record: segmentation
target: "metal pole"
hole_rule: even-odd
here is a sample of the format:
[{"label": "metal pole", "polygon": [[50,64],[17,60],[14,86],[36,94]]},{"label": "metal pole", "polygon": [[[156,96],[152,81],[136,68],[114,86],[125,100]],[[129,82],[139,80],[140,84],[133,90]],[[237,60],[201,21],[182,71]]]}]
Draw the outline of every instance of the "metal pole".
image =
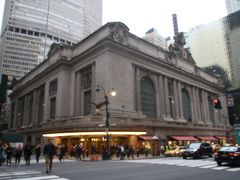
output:
[{"label": "metal pole", "polygon": [[109,134],[109,127],[110,129],[109,122],[109,117],[110,115],[108,111],[108,97],[105,93],[105,98],[106,112],[106,139],[107,145],[106,143],[107,147],[106,145],[107,154],[108,156],[106,157],[110,159],[110,149]]}]

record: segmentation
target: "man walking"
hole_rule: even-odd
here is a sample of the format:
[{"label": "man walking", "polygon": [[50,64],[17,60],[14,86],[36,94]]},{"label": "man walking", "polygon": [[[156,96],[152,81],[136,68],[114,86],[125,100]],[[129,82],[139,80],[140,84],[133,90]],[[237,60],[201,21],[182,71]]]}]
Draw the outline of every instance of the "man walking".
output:
[{"label": "man walking", "polygon": [[52,166],[52,162],[53,158],[56,153],[56,149],[54,145],[51,143],[50,139],[48,139],[48,143],[44,146],[44,149],[43,153],[45,157],[46,168],[46,172],[47,174],[51,172]]}]

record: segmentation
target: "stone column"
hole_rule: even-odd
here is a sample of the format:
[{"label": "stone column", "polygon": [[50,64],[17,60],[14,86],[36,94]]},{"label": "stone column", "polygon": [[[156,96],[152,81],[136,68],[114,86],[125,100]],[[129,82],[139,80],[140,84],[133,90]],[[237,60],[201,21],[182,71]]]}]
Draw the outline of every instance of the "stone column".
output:
[{"label": "stone column", "polygon": [[33,110],[32,114],[32,118],[31,116],[32,119],[32,122],[33,126],[38,124],[37,121],[37,92],[36,88],[33,92],[33,102],[32,107],[33,105],[32,112]]},{"label": "stone column", "polygon": [[135,78],[136,76],[135,80],[136,78],[135,82],[136,84],[135,91],[136,97],[135,95],[136,99],[136,110],[137,112],[142,111],[141,96],[141,81],[140,74],[140,70],[137,66],[136,68],[136,69]]},{"label": "stone column", "polygon": [[165,108],[166,112],[165,116],[168,117],[170,117],[170,109],[168,108],[170,108],[169,104],[169,100],[168,85],[168,80],[166,76],[165,75],[163,79],[164,83],[164,96]]},{"label": "stone column", "polygon": [[198,124],[201,120],[202,121],[201,113],[200,104],[199,90],[200,89],[196,88],[196,97],[197,103],[196,101],[197,105],[196,107],[197,111],[197,122]]},{"label": "stone column", "polygon": [[206,121],[207,123],[211,123],[209,111],[209,106],[208,95],[207,91],[204,91],[204,95],[206,96],[204,96],[206,103]]},{"label": "stone column", "polygon": [[75,96],[74,115],[77,116],[81,115],[81,92],[82,94],[81,87],[81,74],[80,72],[76,72],[75,75],[75,89],[74,87],[75,92]]},{"label": "stone column", "polygon": [[28,122],[28,114],[29,110],[28,105],[29,101],[28,103],[29,98],[28,95],[25,95],[24,98],[24,104],[23,115],[23,119],[22,126],[28,126],[29,125]]},{"label": "stone column", "polygon": [[49,98],[49,82],[48,80],[45,84],[44,89],[44,103],[42,104],[43,106],[43,119],[42,121],[44,122],[48,120],[49,118],[49,112],[48,110],[50,109]]},{"label": "stone column", "polygon": [[11,125],[13,129],[15,129],[17,125],[18,117],[18,99],[16,99],[15,102],[14,116],[14,118]]},{"label": "stone column", "polygon": [[173,91],[174,95],[174,115],[176,119],[179,119],[179,97],[177,89],[177,81],[175,80],[173,80],[173,89],[174,93]]},{"label": "stone column", "polygon": [[178,81],[177,83],[177,87],[179,100],[179,115],[180,119],[184,119],[183,114],[183,108],[182,103],[183,105],[182,98],[182,87],[181,82]]},{"label": "stone column", "polygon": [[159,92],[159,108],[160,116],[161,116],[165,115],[166,109],[164,101],[164,88],[163,77],[164,76],[160,75],[158,77],[158,82],[159,88],[158,86]]},{"label": "stone column", "polygon": [[203,116],[203,120],[206,124],[207,120],[207,116],[206,103],[205,94],[203,89],[202,91],[202,102]]},{"label": "stone column", "polygon": [[190,103],[191,113],[191,121],[193,124],[194,120],[193,121],[194,118],[194,107],[193,102],[194,102],[193,98],[193,94],[192,87],[190,87],[188,88],[189,92]]},{"label": "stone column", "polygon": [[193,108],[193,115],[192,113],[193,122],[196,123],[198,118],[197,103],[197,102],[196,87],[192,87],[192,94]]},{"label": "stone column", "polygon": [[[96,83],[96,66],[94,62],[91,67],[92,78],[91,81],[91,90],[92,88],[91,93],[91,101],[94,102],[95,102],[96,98],[96,85],[95,87]],[[95,108],[96,108],[94,104],[92,104],[91,108],[92,114],[95,114]]]}]

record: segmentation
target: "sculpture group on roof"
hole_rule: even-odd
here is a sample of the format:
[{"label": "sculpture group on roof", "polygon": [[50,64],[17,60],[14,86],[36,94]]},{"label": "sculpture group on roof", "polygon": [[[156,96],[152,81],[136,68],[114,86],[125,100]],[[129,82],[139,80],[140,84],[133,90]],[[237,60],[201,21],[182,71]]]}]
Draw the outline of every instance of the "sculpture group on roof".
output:
[{"label": "sculpture group on roof", "polygon": [[187,60],[195,64],[195,61],[194,61],[190,52],[190,48],[184,48],[184,46],[186,43],[185,39],[184,34],[183,32],[181,32],[177,33],[174,37],[174,43],[169,45],[169,57],[170,59],[177,58],[181,58],[185,60]]}]

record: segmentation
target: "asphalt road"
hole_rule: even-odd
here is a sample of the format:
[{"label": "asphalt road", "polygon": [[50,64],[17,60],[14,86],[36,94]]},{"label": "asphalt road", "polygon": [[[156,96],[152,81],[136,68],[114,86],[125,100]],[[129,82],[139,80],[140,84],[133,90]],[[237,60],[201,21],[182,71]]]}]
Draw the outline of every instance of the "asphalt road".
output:
[{"label": "asphalt road", "polygon": [[[183,160],[179,158],[162,158],[160,159],[129,160],[119,161],[85,161],[57,162],[53,164],[53,169],[50,175],[45,174],[45,167],[44,163],[34,164],[27,166],[22,165],[18,167],[10,166],[12,167],[0,167],[0,179],[23,179],[21,180],[42,179],[83,180],[180,180],[225,180],[240,180],[240,166],[236,167],[225,165],[218,167],[212,159],[194,160]],[[19,172],[28,172],[24,175],[22,174],[18,175]]]}]

